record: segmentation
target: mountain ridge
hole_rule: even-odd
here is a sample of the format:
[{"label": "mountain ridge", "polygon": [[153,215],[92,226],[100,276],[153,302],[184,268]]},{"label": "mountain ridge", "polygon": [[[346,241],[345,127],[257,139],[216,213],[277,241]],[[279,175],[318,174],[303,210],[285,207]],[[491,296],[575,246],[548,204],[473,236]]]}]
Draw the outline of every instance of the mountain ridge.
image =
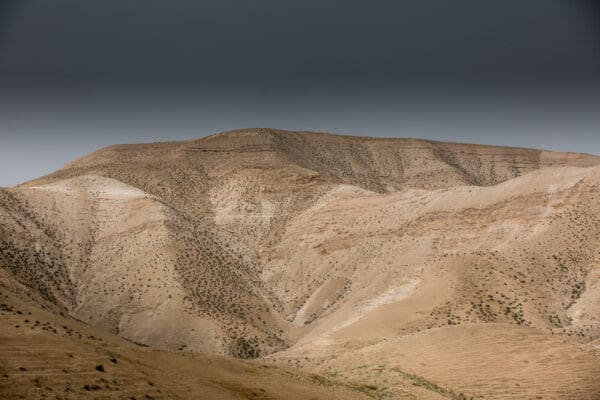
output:
[{"label": "mountain ridge", "polygon": [[[145,345],[172,351],[193,351],[261,360],[320,374],[342,374],[349,382],[386,387],[396,395],[406,389],[412,375],[430,379],[449,392],[485,398],[499,394],[504,382],[492,376],[484,383],[468,379],[488,347],[497,349],[488,366],[513,385],[501,398],[524,398],[543,393],[544,398],[593,398],[600,390],[590,377],[599,365],[594,345],[599,339],[600,255],[595,244],[600,240],[600,157],[538,150],[399,139],[378,139],[248,128],[190,141],[110,146],[73,161],[59,171],[12,188],[0,189],[0,284],[38,306],[83,321],[103,331]],[[547,388],[508,370],[518,366],[507,358],[521,340],[542,341],[536,351],[551,351],[555,336],[566,342],[551,360],[532,356],[530,368]],[[422,353],[433,365],[425,369],[399,352],[395,357],[411,367],[398,376],[393,356],[381,365],[374,354],[397,353],[387,343],[411,343],[422,339],[433,353]],[[460,349],[469,336],[480,353],[441,348],[431,341],[445,334]],[[442,365],[459,356],[464,367],[453,376],[443,373]],[[572,378],[581,374],[580,388],[556,377],[561,364]],[[363,377],[351,361],[347,368],[337,360],[352,360],[355,354],[368,367]],[[563,358],[569,351],[578,355],[571,363]],[[377,377],[380,364],[387,377],[385,382]]]},{"label": "mountain ridge", "polygon": [[[225,132],[204,137],[199,139],[177,142],[159,142],[143,144],[124,144],[110,146],[96,151],[69,163],[59,170],[58,173],[71,168],[79,168],[95,163],[106,153],[110,156],[118,156],[118,152],[163,152],[168,149],[168,156],[179,156],[181,152],[206,151],[224,152],[231,151],[247,151],[254,148],[258,145],[272,145],[257,149],[261,151],[280,151],[292,153],[296,144],[305,151],[313,138],[317,138],[322,142],[328,144],[384,143],[389,144],[403,144],[418,143],[426,146],[407,147],[407,150],[432,150],[438,157],[443,158],[448,151],[439,147],[448,147],[455,151],[462,151],[466,156],[474,153],[465,153],[464,149],[485,149],[490,151],[487,155],[492,155],[498,151],[507,151],[522,157],[529,157],[541,165],[564,164],[587,166],[597,164],[600,157],[578,153],[552,151],[512,147],[440,142],[430,140],[402,138],[376,138],[330,134],[315,132],[298,132],[268,129],[259,129],[244,129]],[[298,162],[299,166],[304,167],[305,162]],[[297,154],[291,158],[301,158]],[[264,144],[264,138],[270,139]],[[230,147],[223,148],[227,143]]]}]

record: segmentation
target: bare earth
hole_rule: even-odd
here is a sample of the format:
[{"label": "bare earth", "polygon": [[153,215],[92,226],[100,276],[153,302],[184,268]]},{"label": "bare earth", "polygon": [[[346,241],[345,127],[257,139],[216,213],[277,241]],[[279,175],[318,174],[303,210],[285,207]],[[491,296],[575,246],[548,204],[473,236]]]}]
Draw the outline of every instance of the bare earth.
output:
[{"label": "bare earth", "polygon": [[408,139],[380,139],[264,129],[250,129],[223,133],[194,141],[111,146],[74,161],[57,172],[13,188],[0,190],[0,398],[360,399],[600,399],[600,157],[526,149],[445,143]]}]

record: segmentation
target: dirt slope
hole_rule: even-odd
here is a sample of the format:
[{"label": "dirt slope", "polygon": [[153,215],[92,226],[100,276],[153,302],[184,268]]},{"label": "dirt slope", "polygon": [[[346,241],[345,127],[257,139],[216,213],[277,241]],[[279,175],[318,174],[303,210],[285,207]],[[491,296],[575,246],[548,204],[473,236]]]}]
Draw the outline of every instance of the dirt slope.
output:
[{"label": "dirt slope", "polygon": [[369,399],[376,392],[368,387],[347,384],[315,374],[307,374],[257,363],[186,352],[170,352],[141,347],[73,319],[44,311],[16,297],[0,286],[0,398],[5,399],[169,399],[299,399]]},{"label": "dirt slope", "polygon": [[600,258],[600,157],[526,149],[444,143],[409,139],[379,139],[263,129],[251,129],[223,133],[194,141],[112,146],[70,163],[57,172],[14,188],[0,190],[0,282],[10,291],[51,312],[69,315],[111,334],[157,348],[253,358],[325,374],[352,386],[374,386],[369,395],[393,398],[462,398],[598,398],[600,391],[593,378],[600,367],[599,350]]}]

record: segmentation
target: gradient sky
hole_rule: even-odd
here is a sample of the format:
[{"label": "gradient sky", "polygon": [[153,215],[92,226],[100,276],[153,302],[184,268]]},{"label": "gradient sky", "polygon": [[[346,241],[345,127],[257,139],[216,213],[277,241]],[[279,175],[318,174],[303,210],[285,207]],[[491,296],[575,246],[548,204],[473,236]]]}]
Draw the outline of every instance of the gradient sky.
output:
[{"label": "gradient sky", "polygon": [[51,172],[72,159],[109,144],[198,138],[212,133],[244,127],[269,127],[389,137],[415,137],[451,141],[520,146],[600,154],[600,2],[593,0],[506,0],[502,1],[458,0],[355,1],[307,0],[301,2],[228,0],[211,1],[117,0],[90,1],[72,0],[0,0],[0,186],[12,185]]}]

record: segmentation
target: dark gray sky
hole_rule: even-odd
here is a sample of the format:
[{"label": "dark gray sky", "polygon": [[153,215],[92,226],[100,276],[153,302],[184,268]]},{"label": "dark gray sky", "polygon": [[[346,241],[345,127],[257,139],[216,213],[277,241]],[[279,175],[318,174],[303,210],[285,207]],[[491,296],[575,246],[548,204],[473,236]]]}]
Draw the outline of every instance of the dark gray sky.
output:
[{"label": "dark gray sky", "polygon": [[0,0],[0,185],[12,185],[56,169],[68,161],[107,144],[194,138],[234,128],[261,126],[377,136],[412,137],[600,153],[600,7],[595,0],[506,0],[502,1],[458,0],[357,1],[307,0],[301,2],[228,0],[210,1],[107,0],[99,1],[63,0]]}]

